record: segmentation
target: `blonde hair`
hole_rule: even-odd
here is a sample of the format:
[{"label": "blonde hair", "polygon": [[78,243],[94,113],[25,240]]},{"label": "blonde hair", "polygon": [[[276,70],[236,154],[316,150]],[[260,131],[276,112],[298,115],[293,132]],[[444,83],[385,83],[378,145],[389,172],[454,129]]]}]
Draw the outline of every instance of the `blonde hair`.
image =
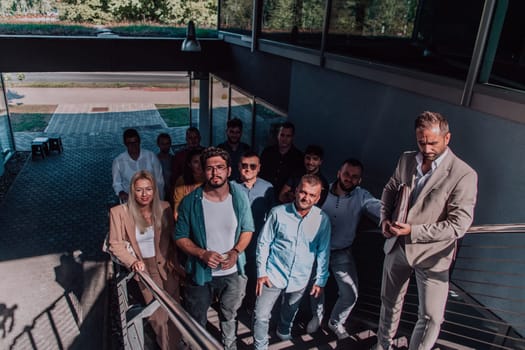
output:
[{"label": "blonde hair", "polygon": [[145,232],[147,227],[150,226],[141,213],[135,197],[136,181],[143,179],[148,180],[152,184],[153,192],[153,199],[150,205],[152,214],[151,218],[154,229],[162,229],[163,221],[163,217],[162,208],[155,179],[151,173],[145,170],[140,170],[133,175],[130,182],[130,197],[128,200],[127,205],[130,213],[134,221],[141,233]]}]

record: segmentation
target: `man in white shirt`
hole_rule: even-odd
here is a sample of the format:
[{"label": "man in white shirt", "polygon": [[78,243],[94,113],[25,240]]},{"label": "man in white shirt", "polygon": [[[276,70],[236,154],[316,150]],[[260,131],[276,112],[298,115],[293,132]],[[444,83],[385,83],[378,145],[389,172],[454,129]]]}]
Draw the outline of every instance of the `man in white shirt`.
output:
[{"label": "man in white shirt", "polygon": [[153,152],[140,148],[140,137],[136,129],[129,128],[125,130],[123,134],[123,140],[127,150],[119,155],[113,160],[112,167],[113,189],[121,202],[126,202],[128,199],[128,193],[130,186],[130,179],[138,170],[147,170],[153,174],[157,183],[158,192],[161,199],[164,195],[164,182],[161,163]]}]

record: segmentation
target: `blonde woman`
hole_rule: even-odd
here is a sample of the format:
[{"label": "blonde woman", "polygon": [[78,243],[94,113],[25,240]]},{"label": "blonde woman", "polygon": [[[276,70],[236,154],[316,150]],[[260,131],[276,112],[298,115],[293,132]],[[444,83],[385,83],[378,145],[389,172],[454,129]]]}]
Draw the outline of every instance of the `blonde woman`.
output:
[{"label": "blonde woman", "polygon": [[[149,171],[141,170],[134,174],[130,182],[129,199],[127,203],[116,206],[111,209],[110,216],[109,249],[110,253],[117,257],[127,268],[133,271],[145,271],[158,286],[162,288],[177,301],[179,301],[179,277],[176,268],[176,252],[172,237],[174,222],[171,209],[168,203],[160,200],[154,177]],[[148,320],[156,334],[158,345],[163,349],[175,348],[180,339],[180,334],[174,326],[172,322],[168,322],[168,314],[160,307]],[[153,297],[149,290],[139,281],[140,288],[146,303],[152,301]],[[126,247],[128,241],[136,255],[131,254]]]}]

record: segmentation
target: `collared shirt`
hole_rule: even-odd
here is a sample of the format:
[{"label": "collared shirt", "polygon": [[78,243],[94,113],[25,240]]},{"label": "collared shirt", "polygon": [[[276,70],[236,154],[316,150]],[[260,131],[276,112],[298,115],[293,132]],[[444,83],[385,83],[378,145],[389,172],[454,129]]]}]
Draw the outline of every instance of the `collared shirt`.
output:
[{"label": "collared shirt", "polygon": [[129,193],[130,189],[130,180],[135,173],[140,170],[146,170],[152,173],[157,183],[158,192],[160,198],[163,198],[164,192],[164,180],[161,163],[153,152],[144,149],[140,149],[140,153],[137,160],[132,159],[127,151],[123,152],[113,160],[112,166],[113,188],[117,196],[122,191]]},{"label": "collared shirt", "polygon": [[[175,240],[183,238],[190,238],[199,248],[207,249],[206,234],[206,230],[202,203],[203,193],[203,187],[199,187],[184,197],[179,207],[178,216],[178,220],[175,229]],[[253,220],[247,196],[236,186],[232,183],[229,183],[230,194],[232,195],[232,202],[235,214],[238,222],[235,233],[235,242],[238,242],[241,232],[254,232]],[[195,256],[189,256],[186,263],[186,271],[189,276],[192,276],[194,282],[201,286],[212,280],[212,271],[204,262]],[[237,261],[237,266],[239,274],[244,275],[244,267],[246,260],[244,252],[240,252]]]},{"label": "collared shirt", "polygon": [[284,154],[281,154],[277,145],[273,145],[264,149],[261,155],[261,168],[260,177],[270,182],[274,187],[274,193],[277,199],[282,188],[286,181],[294,172],[303,168],[304,164],[303,156],[302,152],[292,145],[289,151]]},{"label": "collared shirt", "polygon": [[428,180],[448,153],[448,147],[442,154],[431,163],[431,169],[424,175],[422,169],[423,160],[423,156],[421,152],[418,152],[415,157],[417,164],[413,190],[411,196],[411,205],[415,202],[419,194]]},{"label": "collared shirt", "polygon": [[274,193],[272,184],[261,178],[256,178],[256,180],[252,187],[253,188],[248,188],[244,183],[238,180],[235,184],[237,186],[244,192],[247,194],[250,203],[255,226],[255,232],[260,232],[268,213],[273,206],[274,202]]},{"label": "collared shirt", "polygon": [[[373,196],[366,190],[358,186],[349,193],[339,197],[330,190],[321,209],[327,214],[330,219],[331,227],[331,250],[345,249],[351,246],[356,235],[356,229],[360,220],[362,215],[365,214],[378,223],[380,217],[381,201]],[[330,188],[336,185],[336,183],[332,183]]]},{"label": "collared shirt", "polygon": [[230,177],[231,180],[235,180],[239,178],[240,174],[238,164],[242,155],[251,148],[247,143],[240,142],[234,151],[227,141],[220,144],[217,147],[225,150],[229,153],[230,157],[231,174]]},{"label": "collared shirt", "polygon": [[275,287],[283,289],[287,292],[293,292],[305,288],[310,278],[314,262],[317,262],[315,284],[321,287],[325,286],[328,276],[328,266],[330,250],[330,223],[326,214],[318,207],[312,207],[307,215],[303,217],[297,212],[294,202],[275,207],[271,210],[267,220],[259,236],[257,247],[257,267],[258,277],[267,276]]}]

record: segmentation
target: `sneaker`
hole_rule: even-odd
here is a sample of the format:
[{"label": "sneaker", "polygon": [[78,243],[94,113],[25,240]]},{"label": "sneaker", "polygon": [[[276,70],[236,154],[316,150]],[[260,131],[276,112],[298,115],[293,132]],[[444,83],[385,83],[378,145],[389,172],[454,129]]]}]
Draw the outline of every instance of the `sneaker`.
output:
[{"label": "sneaker", "polygon": [[276,334],[278,338],[282,341],[291,340],[292,338],[291,334],[290,333],[286,334],[282,334],[277,330],[276,329]]},{"label": "sneaker", "polygon": [[320,320],[318,316],[314,316],[308,323],[306,328],[306,332],[309,334],[314,333],[318,331],[320,326]]},{"label": "sneaker", "polygon": [[341,324],[334,323],[330,320],[328,323],[328,328],[334,332],[339,340],[345,339],[349,337],[350,337],[343,325]]}]

